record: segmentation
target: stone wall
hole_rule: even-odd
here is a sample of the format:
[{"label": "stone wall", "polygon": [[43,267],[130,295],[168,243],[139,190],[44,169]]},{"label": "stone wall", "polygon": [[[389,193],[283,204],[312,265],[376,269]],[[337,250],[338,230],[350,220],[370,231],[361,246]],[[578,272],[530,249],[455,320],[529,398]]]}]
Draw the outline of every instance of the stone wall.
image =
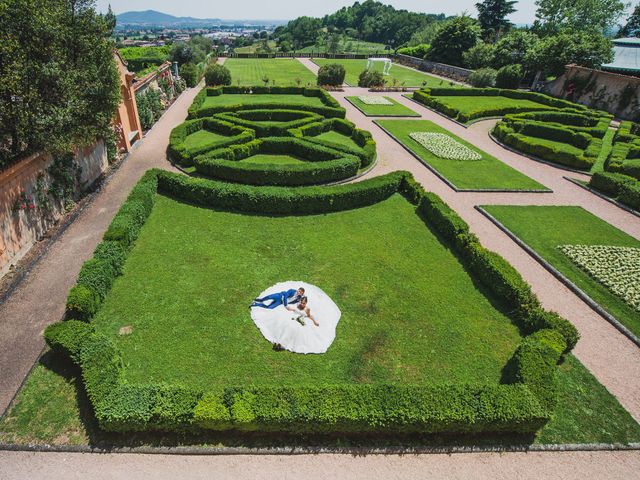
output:
[{"label": "stone wall", "polygon": [[[65,213],[65,206],[63,202],[46,193],[54,183],[48,170],[55,160],[48,154],[34,154],[17,162],[0,172],[0,277],[7,273],[12,265],[21,259],[37,241],[41,239],[46,233]],[[91,147],[77,152],[74,159],[75,172],[75,195],[79,196],[93,185],[109,166],[104,142],[100,141]]]},{"label": "stone wall", "polygon": [[461,67],[435,62],[405,55],[397,54],[392,57],[399,63],[407,65],[422,71],[433,73],[460,81],[466,81],[473,70],[466,69]]},{"label": "stone wall", "polygon": [[640,120],[640,78],[623,75],[572,65],[568,65],[563,75],[546,85],[546,91],[555,97],[564,98],[596,109],[605,110],[619,118],[633,120]]}]

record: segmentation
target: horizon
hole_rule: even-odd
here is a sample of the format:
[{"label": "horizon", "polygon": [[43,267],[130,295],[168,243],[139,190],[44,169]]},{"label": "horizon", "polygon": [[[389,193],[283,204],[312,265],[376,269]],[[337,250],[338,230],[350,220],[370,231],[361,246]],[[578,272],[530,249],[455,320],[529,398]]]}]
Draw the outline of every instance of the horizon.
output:
[{"label": "horizon", "polygon": [[[140,11],[153,10],[178,17],[190,17],[206,19],[212,18],[224,20],[291,20],[301,16],[321,17],[334,12],[343,7],[353,5],[356,0],[314,0],[302,3],[289,0],[274,0],[268,3],[254,0],[247,0],[230,4],[216,5],[200,0],[184,0],[178,4],[171,0],[97,0],[97,9],[105,13],[109,4],[116,15],[132,11]],[[454,15],[466,13],[473,17],[477,16],[475,4],[479,0],[457,0],[448,4],[433,0],[382,0],[383,4],[391,5],[397,9],[402,9],[420,13]],[[516,5],[517,11],[508,17],[511,22],[521,24],[531,24],[535,19],[535,0],[520,0]],[[247,15],[247,10],[254,13]]]}]

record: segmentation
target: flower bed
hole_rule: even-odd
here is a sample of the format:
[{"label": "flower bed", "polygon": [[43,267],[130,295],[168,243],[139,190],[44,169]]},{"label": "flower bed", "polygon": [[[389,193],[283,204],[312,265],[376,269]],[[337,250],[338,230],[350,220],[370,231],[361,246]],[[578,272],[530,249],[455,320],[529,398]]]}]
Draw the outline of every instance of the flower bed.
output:
[{"label": "flower bed", "polygon": [[391,106],[394,104],[388,100],[384,97],[378,96],[370,96],[364,95],[362,96],[358,96],[358,99],[363,103],[369,105],[382,105]]},{"label": "flower bed", "polygon": [[576,264],[622,299],[635,310],[640,311],[640,248],[599,245],[561,245],[557,247]]},{"label": "flower bed", "polygon": [[413,132],[408,135],[425,148],[438,157],[452,160],[473,161],[481,160],[481,155],[462,144],[446,134],[430,132]]}]

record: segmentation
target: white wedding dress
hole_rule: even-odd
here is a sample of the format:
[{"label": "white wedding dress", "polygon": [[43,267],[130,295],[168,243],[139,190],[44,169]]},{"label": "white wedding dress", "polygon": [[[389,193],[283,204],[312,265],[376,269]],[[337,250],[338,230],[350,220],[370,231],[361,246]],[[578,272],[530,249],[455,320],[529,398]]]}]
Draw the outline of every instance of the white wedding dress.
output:
[{"label": "white wedding dress", "polygon": [[[288,351],[305,354],[326,352],[334,340],[336,333],[336,328],[341,316],[341,311],[326,293],[316,286],[300,281],[289,281],[276,284],[259,294],[258,299],[271,294],[293,289],[304,288],[308,301],[307,305],[314,319],[319,323],[318,327],[301,311],[292,312],[282,305],[271,310],[259,307],[251,307],[251,318],[264,336],[270,342],[279,344]],[[298,304],[293,304],[294,308]]]}]

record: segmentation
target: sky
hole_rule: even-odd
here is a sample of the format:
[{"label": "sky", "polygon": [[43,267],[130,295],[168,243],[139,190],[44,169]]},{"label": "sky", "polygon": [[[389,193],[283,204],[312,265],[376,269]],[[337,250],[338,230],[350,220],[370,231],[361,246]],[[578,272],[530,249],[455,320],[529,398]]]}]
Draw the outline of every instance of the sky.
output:
[{"label": "sky", "polygon": [[[353,4],[355,0],[239,0],[233,1],[219,0],[97,0],[98,9],[105,12],[109,3],[116,14],[128,11],[155,10],[178,16],[190,16],[200,18],[242,19],[291,19],[304,15],[318,17],[331,13],[342,7]],[[448,15],[454,15],[466,12],[473,16],[477,13],[474,5],[479,0],[382,0],[385,4],[390,4],[399,9],[428,13],[444,13]],[[511,16],[510,20],[515,23],[532,23],[535,16],[535,0],[520,0],[516,6],[519,10]]]}]

